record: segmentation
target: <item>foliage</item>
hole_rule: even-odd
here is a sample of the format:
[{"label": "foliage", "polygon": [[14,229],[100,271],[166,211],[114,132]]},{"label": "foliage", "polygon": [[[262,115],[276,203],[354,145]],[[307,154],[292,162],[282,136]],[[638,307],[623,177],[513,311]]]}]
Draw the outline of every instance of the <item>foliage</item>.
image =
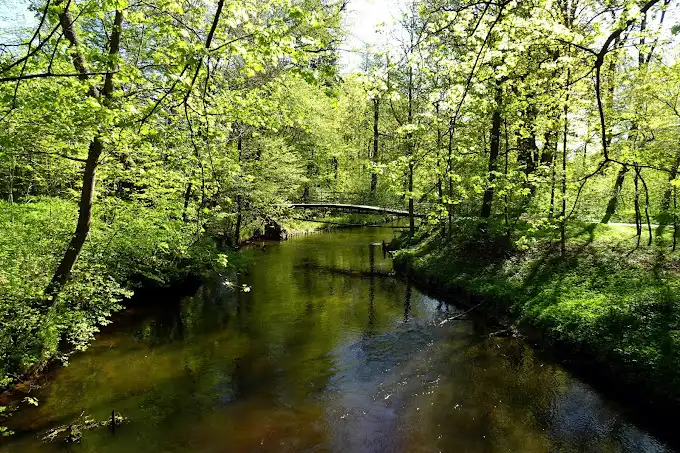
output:
[{"label": "foliage", "polygon": [[550,345],[566,350],[580,361],[588,358],[607,365],[614,376],[653,395],[679,401],[680,363],[677,353],[680,328],[680,306],[676,296],[680,283],[677,273],[678,258],[660,255],[652,247],[632,255],[627,253],[635,244],[635,229],[630,227],[611,227],[586,224],[571,227],[566,260],[559,252],[559,238],[553,233],[540,238],[529,250],[512,252],[499,257],[489,253],[480,253],[484,248],[475,243],[476,254],[467,253],[470,243],[463,241],[443,247],[439,240],[421,243],[418,247],[399,252],[396,259],[400,266],[408,264],[409,269],[420,281],[447,292],[471,294],[489,301],[497,313],[509,315],[524,332],[540,333],[543,347]]},{"label": "foliage", "polygon": [[[661,320],[658,304],[673,306],[675,249],[680,228],[677,193],[680,165],[679,67],[670,1],[514,0],[492,1],[410,0],[391,34],[391,47],[365,50],[362,69],[340,76],[338,57],[346,0],[219,0],[214,2],[165,1],[35,1],[36,26],[0,47],[0,196],[1,200],[0,293],[0,386],[8,385],[21,373],[45,361],[85,347],[137,282],[167,283],[190,270],[231,266],[229,251],[273,220],[290,228],[311,228],[286,207],[293,201],[368,203],[410,210],[409,236],[412,243],[443,243],[435,260],[485,247],[498,271],[497,281],[484,269],[471,281],[461,261],[452,260],[447,272],[480,287],[523,300],[515,314],[545,327],[548,335],[572,343],[607,333],[619,315]],[[638,249],[630,255],[646,261],[650,245],[663,259],[650,269],[633,264],[613,268],[629,251],[616,249],[600,260],[603,248],[575,246],[583,235],[573,227],[593,221],[635,223]],[[658,367],[667,366],[657,330],[644,335],[645,323],[618,345],[611,330],[606,349]],[[624,282],[636,283],[635,299],[623,299]],[[538,286],[530,284],[530,269],[545,269]],[[558,252],[546,252],[545,238],[559,240]],[[416,232],[416,212],[428,216]],[[557,295],[566,281],[573,292]],[[602,282],[590,276],[604,272]]]}]

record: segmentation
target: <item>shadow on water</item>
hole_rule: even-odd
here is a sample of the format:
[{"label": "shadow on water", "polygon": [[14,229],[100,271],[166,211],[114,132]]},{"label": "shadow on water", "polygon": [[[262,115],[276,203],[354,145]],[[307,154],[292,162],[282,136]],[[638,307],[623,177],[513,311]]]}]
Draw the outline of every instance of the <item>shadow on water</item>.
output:
[{"label": "shadow on water", "polygon": [[391,264],[378,249],[392,231],[356,230],[300,238],[266,248],[237,283],[252,287],[249,293],[233,291],[219,281],[205,283],[192,297],[168,298],[145,309],[133,308],[124,321],[102,333],[89,350],[73,357],[70,367],[59,369],[36,395],[42,404],[21,412],[12,421],[23,433],[0,444],[0,452],[63,451],[64,445],[42,445],[36,437],[50,427],[68,423],[83,413],[102,418],[114,408],[130,420],[113,434],[105,430],[85,433],[79,452],[290,452],[569,451],[671,452],[662,442],[627,421],[615,407],[559,366],[541,360],[527,344],[512,338],[490,338],[486,327],[473,319],[440,324],[458,310],[419,292],[410,281],[403,282],[391,277]]}]

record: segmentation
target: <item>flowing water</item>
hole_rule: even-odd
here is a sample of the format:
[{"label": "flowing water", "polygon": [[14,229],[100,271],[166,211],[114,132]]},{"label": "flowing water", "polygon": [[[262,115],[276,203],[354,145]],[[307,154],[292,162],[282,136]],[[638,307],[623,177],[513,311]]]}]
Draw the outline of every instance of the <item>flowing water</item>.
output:
[{"label": "flowing water", "polygon": [[[203,285],[193,297],[173,298],[127,311],[116,324],[102,334],[87,352],[76,354],[68,367],[55,370],[40,390],[31,393],[41,401],[38,407],[21,410],[11,421],[18,434],[0,444],[0,452],[50,452],[54,451],[135,453],[140,452],[616,452],[668,452],[672,450],[657,438],[627,421],[618,408],[560,366],[543,360],[521,340],[490,335],[495,330],[476,320],[459,319],[443,322],[460,311],[418,292],[410,284],[388,276],[392,263],[382,255],[380,242],[393,236],[388,229],[361,229],[309,236],[251,251],[255,259],[236,284],[251,286],[251,292],[235,291],[222,280]],[[114,409],[129,419],[114,432],[105,427],[84,432],[80,445],[40,442],[47,429],[71,423],[83,415],[106,419]]]}]

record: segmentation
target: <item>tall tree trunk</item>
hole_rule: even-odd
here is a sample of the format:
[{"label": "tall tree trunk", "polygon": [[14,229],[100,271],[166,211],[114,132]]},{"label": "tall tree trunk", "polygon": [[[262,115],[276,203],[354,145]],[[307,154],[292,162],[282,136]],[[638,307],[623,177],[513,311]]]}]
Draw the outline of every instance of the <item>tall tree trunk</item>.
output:
[{"label": "tall tree trunk", "polygon": [[524,171],[527,178],[526,185],[531,187],[532,196],[536,186],[529,181],[530,176],[536,173],[537,167],[537,161],[538,147],[536,142],[535,125],[537,113],[535,106],[529,106],[524,112],[525,124],[528,131],[528,136],[519,136],[517,141],[518,153],[518,160]]},{"label": "tall tree trunk", "polygon": [[[236,247],[238,247],[240,243],[241,230],[242,218],[242,197],[240,192],[241,188],[240,187],[236,189],[239,190],[239,194],[237,196],[237,212],[234,238]],[[242,137],[240,134],[237,143],[238,159],[240,165],[242,158]]]},{"label": "tall tree trunk", "polygon": [[645,193],[645,216],[648,232],[648,246],[651,246],[653,241],[651,222],[649,211],[649,190],[645,180],[642,174],[641,168],[637,164],[635,167],[636,177],[642,182]]},{"label": "tall tree trunk", "polygon": [[567,220],[566,216],[567,184],[567,151],[568,129],[568,123],[567,114],[568,108],[565,103],[565,115],[564,138],[562,157],[562,166],[561,189],[562,202],[560,218],[560,245],[561,255],[564,257],[566,253],[566,226]]},{"label": "tall tree trunk", "polygon": [[453,191],[452,163],[453,145],[453,134],[454,136],[453,120],[451,118],[449,124],[449,129],[447,168],[448,196],[447,208],[448,222],[447,236],[450,241],[452,237],[453,209],[452,210]]},{"label": "tall tree trunk", "polygon": [[641,237],[642,229],[642,222],[640,210],[639,195],[639,175],[637,171],[637,165],[634,170],[636,170],[634,180],[635,195],[634,197],[635,219],[637,240],[637,244],[639,247]]},{"label": "tall tree trunk", "polygon": [[626,174],[629,170],[628,165],[623,165],[619,172],[613,189],[612,194],[607,206],[604,217],[602,218],[601,223],[606,224],[611,220],[611,218],[615,213],[618,206],[619,199],[622,189]]},{"label": "tall tree trunk", "polygon": [[541,165],[550,166],[555,158],[557,153],[558,139],[558,130],[550,130],[544,134],[544,145],[542,149],[540,159]]},{"label": "tall tree trunk", "polygon": [[672,250],[674,251],[676,250],[677,240],[679,229],[679,224],[677,212],[677,188],[673,186],[673,204],[674,210],[673,221],[674,225]]},{"label": "tall tree trunk", "polygon": [[[64,255],[57,268],[45,292],[53,300],[68,279],[90,231],[92,216],[92,206],[96,190],[96,173],[100,158],[104,147],[102,139],[97,134],[90,144],[83,174],[83,181],[79,205],[79,212],[76,228]],[[109,42],[109,65],[101,94],[105,99],[106,104],[110,101],[114,89],[113,82],[113,76],[115,69],[115,60],[119,51],[122,30],[123,14],[118,9],[115,13],[113,26]],[[88,70],[79,47],[79,43],[70,12],[66,8],[59,16],[59,20],[63,33],[70,45],[73,64],[79,74],[80,80],[88,80]],[[88,93],[92,97],[99,97],[100,93],[92,84]]]},{"label": "tall tree trunk", "polygon": [[550,201],[549,214],[548,216],[551,220],[554,216],[555,200],[556,178],[556,164],[554,158],[551,164],[551,188]]},{"label": "tall tree trunk", "polygon": [[678,171],[680,168],[680,150],[677,153],[669,174],[669,183],[665,190],[661,203],[661,212],[658,217],[658,226],[656,232],[656,237],[661,237],[666,227],[671,221],[673,217],[669,212],[671,204],[671,197],[672,197],[674,188],[670,182],[674,180],[678,175]]},{"label": "tall tree trunk", "polygon": [[188,218],[188,209],[191,197],[193,187],[193,183],[189,182],[186,189],[184,196],[183,213],[182,218],[183,216],[183,222],[187,224]]},{"label": "tall tree trunk", "polygon": [[[414,199],[411,194],[408,201],[409,223],[409,234],[412,239],[415,234],[415,226]],[[409,162],[408,183],[408,188],[410,193],[412,194],[414,186],[413,183],[414,170],[414,166],[413,162]]]},{"label": "tall tree trunk", "polygon": [[496,89],[495,100],[495,106],[492,117],[492,124],[490,136],[490,149],[488,170],[489,176],[488,184],[484,191],[482,207],[480,217],[487,220],[491,215],[494,191],[495,174],[497,170],[497,161],[499,153],[500,143],[501,114],[502,96],[502,90],[499,85]]},{"label": "tall tree trunk", "polygon": [[377,189],[378,177],[376,172],[376,168],[379,162],[379,121],[380,101],[378,97],[373,100],[373,148],[372,159],[374,167],[371,177],[371,185],[370,189],[372,197],[375,197]]},{"label": "tall tree trunk", "polygon": [[[602,224],[607,224],[615,213],[618,206],[619,198],[625,179],[626,174],[629,170],[627,165],[623,165],[618,174],[615,182],[613,190],[604,215],[601,221]],[[608,72],[610,78],[607,90],[607,102],[610,107],[613,107],[615,95],[615,80],[617,65],[617,58],[611,57]],[[602,129],[603,139],[603,147],[609,148],[613,139],[613,135],[610,126],[606,130]],[[620,39],[616,38],[613,43],[613,49],[617,49]]]},{"label": "tall tree trunk", "polygon": [[[569,129],[569,109],[570,93],[569,88],[566,94],[563,112],[564,119],[562,158],[562,167],[561,190],[562,202],[560,220],[560,246],[561,256],[564,257],[566,253],[566,209],[567,187],[567,149]],[[567,81],[566,86],[569,87],[571,84],[571,71],[568,67],[567,72]],[[571,47],[569,46],[568,51],[568,55],[571,56]]]},{"label": "tall tree trunk", "polygon": [[87,160],[83,174],[83,182],[79,204],[79,213],[76,228],[67,248],[65,254],[60,262],[46,291],[47,295],[52,296],[56,295],[61,287],[65,284],[80,253],[90,230],[92,214],[92,206],[95,194],[96,172],[99,159],[103,150],[103,145],[99,137],[95,137],[89,147]]},{"label": "tall tree trunk", "polygon": [[[509,165],[509,158],[510,148],[507,121],[503,119],[503,126],[505,142],[504,157],[504,171],[503,173],[506,184],[508,183]],[[505,190],[503,195],[504,207],[504,215],[506,234],[507,240],[510,244],[511,235],[510,222],[509,201],[507,193],[509,191]]]},{"label": "tall tree trunk", "polygon": [[[440,207],[443,203],[443,194],[442,169],[442,160],[441,151],[442,137],[442,133],[439,122],[440,106],[439,100],[435,104],[436,133],[436,144],[437,166],[437,180],[436,184],[438,193],[438,200]],[[446,224],[444,223],[442,234],[446,238]]]}]

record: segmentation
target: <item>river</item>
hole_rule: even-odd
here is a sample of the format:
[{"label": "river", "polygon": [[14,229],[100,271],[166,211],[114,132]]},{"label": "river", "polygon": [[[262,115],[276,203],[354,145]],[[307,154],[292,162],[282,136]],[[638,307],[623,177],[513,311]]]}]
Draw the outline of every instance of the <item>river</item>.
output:
[{"label": "river", "polygon": [[423,294],[409,284],[390,276],[391,262],[383,257],[380,242],[393,236],[389,229],[356,229],[301,237],[249,251],[254,259],[235,286],[247,285],[251,291],[235,290],[224,281],[207,282],[192,297],[172,297],[128,309],[87,351],[73,356],[68,367],[54,370],[41,388],[31,394],[40,400],[39,407],[23,409],[10,420],[18,434],[0,444],[0,452],[64,452],[64,443],[44,443],[39,439],[49,428],[71,423],[83,414],[105,420],[114,409],[128,419],[114,432],[105,427],[83,432],[82,443],[66,447],[68,451],[105,453],[172,452],[665,452],[674,451],[655,436],[629,422],[621,409],[557,364],[544,360],[522,340],[491,335],[497,329],[477,319],[460,319],[444,322],[461,311]]}]

